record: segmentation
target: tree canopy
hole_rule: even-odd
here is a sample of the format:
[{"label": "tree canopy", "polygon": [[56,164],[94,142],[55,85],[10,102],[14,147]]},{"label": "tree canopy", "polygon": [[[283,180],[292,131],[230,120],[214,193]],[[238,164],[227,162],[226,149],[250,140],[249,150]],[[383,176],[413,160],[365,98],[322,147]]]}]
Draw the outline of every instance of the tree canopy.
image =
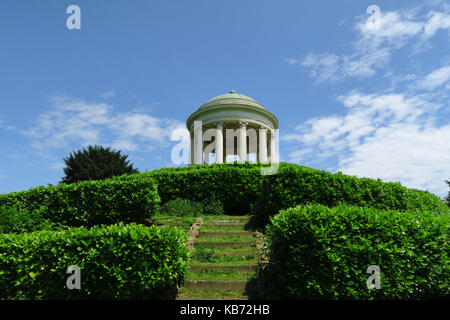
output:
[{"label": "tree canopy", "polygon": [[128,155],[122,155],[120,150],[116,151],[109,148],[105,148],[97,145],[93,146],[89,145],[88,147],[81,150],[73,151],[68,157],[63,159],[66,165],[64,169],[65,177],[62,178],[62,183],[71,183],[88,180],[101,180],[115,176],[126,174],[138,173],[137,169],[133,168],[133,164],[129,164]]}]

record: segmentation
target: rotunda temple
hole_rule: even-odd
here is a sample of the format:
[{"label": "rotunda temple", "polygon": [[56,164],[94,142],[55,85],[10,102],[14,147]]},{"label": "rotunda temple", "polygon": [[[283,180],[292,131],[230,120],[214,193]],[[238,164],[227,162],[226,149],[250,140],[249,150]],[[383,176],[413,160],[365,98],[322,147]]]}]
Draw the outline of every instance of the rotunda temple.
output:
[{"label": "rotunda temple", "polygon": [[217,96],[209,100],[188,117],[186,124],[191,136],[190,153],[190,164],[197,164],[210,163],[210,154],[215,154],[215,163],[221,163],[238,159],[241,162],[250,160],[249,155],[253,155],[253,161],[264,162],[277,162],[275,134],[279,124],[277,118],[265,107],[250,97],[231,90],[229,93]]}]

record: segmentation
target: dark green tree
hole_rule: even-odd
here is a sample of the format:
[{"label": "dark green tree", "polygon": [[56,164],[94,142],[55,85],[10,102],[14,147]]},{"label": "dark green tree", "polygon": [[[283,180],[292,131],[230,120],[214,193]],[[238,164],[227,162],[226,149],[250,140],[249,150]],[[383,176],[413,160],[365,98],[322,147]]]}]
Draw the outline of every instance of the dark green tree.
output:
[{"label": "dark green tree", "polygon": [[62,178],[62,183],[73,183],[78,181],[93,180],[101,180],[115,176],[126,174],[138,173],[138,170],[133,168],[133,166],[127,159],[128,155],[122,155],[120,151],[111,150],[110,148],[105,148],[101,146],[93,146],[89,145],[86,149],[74,151],[68,157],[63,159],[66,165],[67,166],[63,169],[66,176]]},{"label": "dark green tree", "polygon": [[[449,192],[445,199],[444,200],[450,208],[450,190]],[[450,188],[450,180],[447,180],[446,182],[449,186]]]}]

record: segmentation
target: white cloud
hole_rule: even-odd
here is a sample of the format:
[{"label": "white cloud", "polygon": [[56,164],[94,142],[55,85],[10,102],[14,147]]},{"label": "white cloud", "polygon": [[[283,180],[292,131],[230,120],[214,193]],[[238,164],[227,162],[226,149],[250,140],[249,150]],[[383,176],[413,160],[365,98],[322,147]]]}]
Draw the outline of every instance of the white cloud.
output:
[{"label": "white cloud", "polygon": [[75,142],[82,144],[95,144],[99,142],[101,137],[101,127],[108,125],[110,118],[109,114],[112,107],[103,103],[96,103],[90,104],[83,101],[61,96],[56,96],[51,99],[53,107],[39,116],[37,125],[29,130],[22,131],[23,134],[34,139],[34,146],[37,148],[49,147],[47,148],[56,148],[63,147]]},{"label": "white cloud", "polygon": [[434,70],[423,78],[416,82],[416,88],[420,89],[431,90],[432,90],[444,84],[450,80],[450,66],[445,66]]},{"label": "white cloud", "polygon": [[346,54],[322,53],[310,53],[299,63],[304,67],[310,70],[309,75],[316,79],[316,83],[328,81],[333,82],[352,77],[368,77],[374,75],[377,69],[382,68],[387,65],[394,51],[403,47],[413,39],[416,39],[416,45],[422,44],[427,40],[435,35],[439,29],[446,29],[450,30],[450,15],[442,12],[431,11],[426,15],[419,18],[413,10],[401,10],[397,11],[380,11],[379,27],[375,28],[370,24],[367,23],[367,16],[359,17],[353,28],[357,34],[356,40],[353,44],[350,53]]},{"label": "white cloud", "polygon": [[[446,195],[448,187],[443,180],[450,178],[450,122],[447,116],[450,109],[447,92],[450,88],[450,68],[448,63],[420,77],[416,72],[409,71],[403,75],[396,75],[395,67],[383,71],[384,77],[390,79],[391,86],[376,94],[364,94],[358,91],[353,91],[336,97],[345,108],[343,113],[311,118],[295,128],[295,131],[279,138],[289,146],[288,160],[314,166],[321,163],[329,169],[362,177],[379,178],[389,181],[399,181],[409,187],[428,190],[442,196]],[[418,7],[411,10],[381,11],[380,27],[375,29],[366,24],[367,16],[359,17],[353,28],[356,32],[356,39],[352,44],[350,51],[342,54],[332,53],[310,53],[300,61],[300,65],[309,70],[309,74],[318,83],[327,81],[334,82],[353,77],[368,77],[387,66],[394,52],[402,48],[414,54],[420,53],[417,49],[431,48],[430,39],[443,30],[450,30],[450,6],[446,8],[439,2],[443,12],[430,11],[426,14],[418,15],[424,7]],[[408,65],[410,69],[421,67],[417,62],[413,61]],[[404,93],[396,93],[398,87],[403,87]],[[383,90],[377,85],[375,90]],[[329,168],[332,162],[336,163],[333,167]]]},{"label": "white cloud", "polygon": [[308,154],[309,154],[314,150],[311,148],[306,148],[304,149],[292,151],[289,155],[290,162],[291,161],[298,163],[302,162],[306,159],[307,159]]},{"label": "white cloud", "polygon": [[153,145],[164,146],[169,144],[171,131],[183,125],[178,121],[171,119],[162,119],[134,111],[127,113],[113,113],[113,106],[103,103],[90,103],[69,97],[56,96],[51,99],[52,106],[38,117],[37,125],[21,133],[33,139],[32,146],[42,151],[52,149],[99,144],[105,144],[124,151],[147,150]]},{"label": "white cloud", "polygon": [[391,52],[389,48],[368,47],[365,51],[361,50],[351,55],[344,55],[340,56],[328,53],[320,54],[309,53],[301,62],[301,66],[309,68],[311,77],[316,78],[317,83],[328,81],[334,82],[349,77],[365,77],[373,75],[377,67],[384,66],[389,60]]},{"label": "white cloud", "polygon": [[337,157],[338,165],[334,168],[345,173],[362,177],[379,178],[389,181],[400,181],[407,186],[420,189],[427,189],[441,196],[448,191],[444,181],[450,177],[450,123],[439,126],[435,124],[436,111],[440,110],[440,105],[430,102],[419,96],[408,97],[403,94],[363,94],[359,92],[352,92],[337,98],[346,108],[346,112],[343,116],[336,115],[311,119],[296,128],[296,132],[279,138],[283,141],[296,143],[297,149],[288,155],[289,160],[306,164],[321,158]]},{"label": "white cloud", "polygon": [[423,36],[426,40],[427,39],[433,36],[441,29],[446,30],[450,30],[450,14],[448,14],[440,12],[431,11],[428,15],[428,20],[424,27],[424,31]]},{"label": "white cloud", "polygon": [[337,73],[339,69],[339,63],[341,59],[339,56],[332,54],[324,53],[326,54],[317,54],[311,53],[300,63],[304,67],[310,67],[310,76],[316,78],[318,82],[322,82],[328,80],[336,80],[340,77]]},{"label": "white cloud", "polygon": [[381,11],[380,14],[379,27],[377,28],[372,27],[364,20],[360,21],[355,25],[355,29],[359,32],[360,36],[357,43],[359,45],[363,45],[369,47],[378,47],[382,44],[393,46],[397,48],[402,46],[411,38],[421,33],[424,25],[423,21],[412,21],[415,17],[410,15],[410,11]]},{"label": "white cloud", "polygon": [[448,191],[443,180],[450,178],[450,140],[444,137],[450,137],[450,124],[441,127],[421,126],[417,124],[398,124],[385,128],[378,129],[373,136],[367,138],[364,143],[356,145],[349,156],[340,161],[340,170],[348,174],[394,181],[400,181],[405,185],[419,189],[428,189],[442,196]]},{"label": "white cloud", "polygon": [[139,149],[139,145],[133,142],[131,139],[127,138],[123,139],[124,138],[119,138],[113,142],[112,147],[115,149],[129,151],[135,151]]}]

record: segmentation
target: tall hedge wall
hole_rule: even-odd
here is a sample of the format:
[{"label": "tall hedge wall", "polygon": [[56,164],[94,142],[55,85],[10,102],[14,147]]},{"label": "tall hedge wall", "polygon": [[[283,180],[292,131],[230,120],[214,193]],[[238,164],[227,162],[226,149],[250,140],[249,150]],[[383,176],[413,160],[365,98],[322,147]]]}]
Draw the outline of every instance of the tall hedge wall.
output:
[{"label": "tall hedge wall", "polygon": [[[408,211],[400,213],[393,210],[381,210],[342,205],[331,208],[321,205],[310,204],[288,209],[271,218],[271,224],[267,225],[269,268],[270,272],[266,271],[266,281],[260,292],[266,295],[258,298],[307,299],[403,299],[450,298],[450,245],[449,241],[450,223],[449,214],[436,215],[433,213]],[[368,289],[367,282],[369,275],[366,268],[376,264],[380,269],[380,289]]]},{"label": "tall hedge wall", "polygon": [[[426,210],[438,213],[448,212],[448,207],[435,195],[423,191],[406,188],[399,183],[385,182],[378,180],[366,178],[358,178],[340,173],[334,174],[324,171],[287,163],[280,163],[278,172],[273,175],[261,175],[261,164],[253,164],[247,163],[241,164],[228,164],[198,165],[178,168],[166,168],[143,173],[157,181],[159,194],[163,203],[178,197],[200,201],[210,196],[224,201],[226,213],[232,214],[249,213],[250,207],[254,206],[253,212],[263,224],[267,223],[270,216],[276,214],[282,209],[305,203],[319,203],[332,206],[342,203],[386,209],[405,210]],[[117,178],[120,179],[132,179],[133,175]]]},{"label": "tall hedge wall", "polygon": [[[262,177],[259,170],[265,165],[245,163],[241,164],[240,163],[228,164],[194,165],[186,167],[170,168],[165,168],[151,171],[141,174],[155,179],[158,185],[158,192],[161,198],[162,204],[179,197],[196,201],[201,201],[205,199],[216,199],[223,202],[225,213],[230,214],[248,214],[250,210],[250,205],[255,202],[260,188]],[[118,180],[126,180],[133,179],[135,175],[117,177]]]},{"label": "tall hedge wall", "polygon": [[126,181],[120,181],[111,179],[96,181],[88,181],[71,184],[62,184],[55,186],[33,188],[27,191],[17,192],[0,195],[0,206],[13,206],[30,212],[40,209],[44,217],[56,222],[71,226],[91,226],[101,224],[112,224],[118,222],[136,222],[141,223],[155,213],[159,212],[160,201],[155,180],[143,175],[137,175]]},{"label": "tall hedge wall", "polygon": [[165,203],[176,198],[183,198],[201,202],[206,199],[214,199],[222,201],[226,214],[247,214],[251,211],[257,217],[260,224],[265,225],[271,216],[277,214],[279,210],[307,203],[317,203],[332,206],[342,203],[383,209],[432,211],[436,213],[448,212],[448,207],[435,195],[426,192],[406,188],[397,183],[389,183],[378,180],[336,174],[287,163],[280,163],[278,172],[274,175],[261,175],[261,164],[228,164],[198,165],[175,168],[165,168],[138,174],[121,176],[101,181],[82,182],[75,184],[50,187],[40,187],[22,192],[0,195],[0,206],[19,204],[23,209],[30,210],[46,207],[49,218],[71,225],[92,225],[101,223],[130,222],[139,222],[159,211],[159,202]]},{"label": "tall hedge wall", "polygon": [[387,182],[366,178],[359,178],[338,173],[334,174],[324,171],[287,163],[280,163],[279,172],[274,175],[266,176],[262,179],[261,192],[253,211],[261,224],[265,224],[269,221],[269,217],[276,214],[282,209],[293,207],[300,204],[315,203],[326,205],[332,207],[342,203],[360,206],[403,211],[410,210],[431,211],[437,213],[448,212],[448,207],[435,195],[422,191],[407,188],[398,183]]},{"label": "tall hedge wall", "polygon": [[[132,224],[126,225],[121,224],[105,227],[93,227],[92,229],[74,228],[62,232],[40,231],[32,233],[0,235],[0,299],[151,299],[172,298],[177,284],[183,283],[187,268],[188,251],[185,245],[187,235],[179,229],[167,227],[148,227]],[[67,289],[66,282],[69,276],[66,269],[72,265],[79,266],[81,273],[81,289]]]}]

